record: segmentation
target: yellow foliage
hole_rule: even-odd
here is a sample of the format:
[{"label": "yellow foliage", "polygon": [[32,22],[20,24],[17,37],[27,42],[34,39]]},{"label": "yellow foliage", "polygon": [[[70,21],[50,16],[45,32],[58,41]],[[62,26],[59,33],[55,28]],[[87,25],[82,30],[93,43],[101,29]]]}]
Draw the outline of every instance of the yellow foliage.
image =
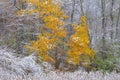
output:
[{"label": "yellow foliage", "polygon": [[[42,22],[43,22],[41,27],[42,27],[41,33],[37,36],[37,40],[33,41],[30,42],[30,45],[27,45],[26,48],[29,48],[31,52],[35,51],[37,54],[37,55],[41,56],[42,60],[49,62],[50,61],[55,63],[55,61],[48,53],[49,51],[54,49],[59,43],[60,45],[61,40],[67,36],[67,32],[65,28],[63,27],[62,26],[66,23],[62,20],[65,18],[67,18],[69,17],[65,15],[64,11],[62,11],[60,5],[57,3],[53,3],[53,0],[26,0],[27,3],[33,5],[31,6],[35,6],[36,8],[28,10],[20,10],[22,11],[18,13],[21,14],[26,14],[24,13],[31,14],[38,13],[39,17],[41,21]],[[74,24],[72,24],[75,33],[74,34],[70,36],[68,43],[68,47],[71,49],[67,52],[68,57],[67,61],[70,63],[77,65],[78,65],[84,60],[84,62],[89,62],[89,57],[90,59],[94,58],[94,54],[95,54],[94,50],[89,47],[90,43],[90,39],[89,36],[87,20],[85,16],[81,16],[83,17],[80,17],[80,25]],[[83,53],[86,57],[87,56],[88,59],[85,60],[82,58]]]},{"label": "yellow foliage", "polygon": [[47,54],[42,56],[43,57],[43,61],[48,62],[55,63],[55,60]]},{"label": "yellow foliage", "polygon": [[36,8],[35,9],[25,10],[21,11],[21,13],[26,14],[24,13],[31,14],[38,13],[40,20],[42,20],[43,23],[41,27],[43,27],[42,32],[41,30],[42,34],[41,32],[37,37],[37,40],[36,41],[32,41],[29,43],[31,44],[25,47],[30,49],[30,51],[34,51],[38,54],[37,55],[41,56],[44,61],[48,61],[50,60],[54,62],[52,58],[52,56],[51,58],[49,54],[48,56],[48,51],[52,50],[60,42],[61,38],[65,38],[66,34],[66,30],[62,27],[60,27],[64,25],[63,19],[67,17],[63,11],[61,9],[60,5],[57,3],[53,3],[52,1],[54,0],[26,0],[27,3],[33,5],[31,6],[36,6]]},{"label": "yellow foliage", "polygon": [[88,27],[86,18],[85,18],[83,15],[80,19],[81,24],[76,26],[77,25],[73,24],[75,32],[72,36],[71,34],[68,44],[68,45],[70,48],[71,49],[67,52],[68,56],[68,62],[74,64],[79,64],[81,61],[80,56],[81,58],[81,55],[85,54],[91,58],[94,58],[94,54],[95,54],[94,50],[89,47],[90,43],[90,40],[88,31]]}]

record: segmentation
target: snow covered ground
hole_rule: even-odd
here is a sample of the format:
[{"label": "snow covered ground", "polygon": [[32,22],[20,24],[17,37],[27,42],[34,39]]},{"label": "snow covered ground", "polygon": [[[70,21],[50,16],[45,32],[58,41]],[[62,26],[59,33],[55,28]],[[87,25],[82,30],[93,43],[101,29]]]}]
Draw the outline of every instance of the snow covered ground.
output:
[{"label": "snow covered ground", "polygon": [[[88,73],[84,71],[81,70],[73,72],[59,72],[51,70],[52,71],[50,71],[46,69],[46,71],[42,71],[44,70],[40,65],[36,64],[34,60],[35,60],[35,57],[32,55],[25,57],[17,57],[17,55],[13,52],[12,52],[9,50],[5,48],[1,48],[0,46],[0,80],[120,80],[120,72],[119,74],[114,72],[110,73],[106,73],[104,76],[101,72],[92,72]],[[48,66],[47,63],[43,63],[42,66]]]}]

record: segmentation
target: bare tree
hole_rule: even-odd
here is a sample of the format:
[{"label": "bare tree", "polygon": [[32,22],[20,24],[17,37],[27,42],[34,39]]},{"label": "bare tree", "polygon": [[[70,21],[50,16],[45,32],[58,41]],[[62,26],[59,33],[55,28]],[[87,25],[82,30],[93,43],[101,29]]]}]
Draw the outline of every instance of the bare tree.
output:
[{"label": "bare tree", "polygon": [[[113,12],[114,0],[111,0],[111,8],[110,12],[111,24],[111,29],[113,28],[114,24],[114,17]],[[112,42],[114,32],[112,31],[114,30],[111,30],[111,35],[110,33],[111,40]]]},{"label": "bare tree", "polygon": [[102,29],[103,33],[102,38],[102,51],[101,51],[103,59],[105,58],[106,54],[105,50],[106,52],[106,38],[105,40],[106,34],[106,22],[105,9],[105,0],[101,0],[101,8],[102,20]]},{"label": "bare tree", "polygon": [[72,26],[71,25],[74,21],[74,16],[75,10],[75,6],[76,2],[75,4],[76,0],[72,0],[72,11],[70,17],[71,18],[70,22],[69,31],[68,29],[69,33],[70,36],[73,32]]},{"label": "bare tree", "polygon": [[119,24],[120,16],[120,3],[119,5],[119,9],[117,18],[116,27],[116,38],[117,40],[119,34],[118,31],[119,33],[118,29],[120,22]]},{"label": "bare tree", "polygon": [[82,17],[84,15],[83,6],[83,0],[80,0],[80,5],[81,13]]}]

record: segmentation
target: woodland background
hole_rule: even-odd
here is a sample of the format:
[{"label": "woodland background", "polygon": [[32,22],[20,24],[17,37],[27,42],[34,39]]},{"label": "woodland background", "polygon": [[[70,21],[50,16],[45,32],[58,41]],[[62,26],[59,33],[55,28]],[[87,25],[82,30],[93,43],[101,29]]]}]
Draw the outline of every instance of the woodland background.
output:
[{"label": "woodland background", "polygon": [[[90,47],[94,49],[96,53],[94,60],[91,65],[87,66],[78,66],[69,65],[67,64],[67,66],[63,64],[62,67],[64,67],[64,69],[62,69],[62,71],[79,71],[79,70],[85,70],[85,72],[89,72],[90,70],[91,74],[92,74],[92,71],[100,71],[100,74],[105,73],[107,74],[107,72],[113,72],[114,71],[118,73],[114,73],[115,76],[118,75],[119,78],[119,72],[120,72],[120,0],[54,0],[54,2],[59,2],[62,10],[65,11],[65,14],[69,16],[69,18],[64,19],[65,22],[66,22],[66,25],[63,26],[67,28],[69,33],[72,33],[71,26],[73,23],[79,23],[79,20],[81,16],[85,16],[87,19],[89,27]],[[37,64],[37,67],[36,66],[30,66],[30,69],[29,70],[26,70],[26,66],[28,67],[29,63],[30,62],[31,65],[35,65],[36,63],[34,62],[33,55],[35,57],[34,54],[30,55],[28,51],[26,48],[24,48],[25,45],[28,45],[31,40],[36,40],[36,35],[38,35],[39,34],[39,29],[41,25],[40,23],[37,15],[27,15],[26,13],[25,15],[17,15],[17,12],[20,11],[21,9],[32,9],[32,7],[26,4],[25,2],[25,0],[0,0],[0,46],[1,46],[1,49],[0,52],[1,52],[0,57],[2,58],[0,59],[0,66],[4,66],[5,67],[5,70],[11,69],[12,71],[15,70],[15,73],[18,73],[18,75],[23,75],[19,70],[17,70],[19,66],[23,66],[20,68],[22,72],[25,73],[24,75],[28,75],[28,73],[32,73],[32,72],[29,72],[29,70],[34,71],[36,72],[37,71],[39,65]],[[12,56],[14,57],[15,56],[16,58],[13,58],[17,60],[17,58],[19,58],[18,61],[19,64],[16,64],[17,62],[12,62]],[[26,66],[23,65],[21,65],[21,62],[19,61],[24,60],[25,61],[25,63],[27,62]],[[13,50],[15,52],[9,55],[9,52],[11,52],[8,49]],[[33,61],[33,64],[29,61],[29,58]],[[82,74],[82,73],[77,72],[74,73],[77,75],[77,74]],[[109,77],[104,78],[105,80],[110,80],[108,79]],[[47,70],[48,66],[47,67],[44,67],[45,69],[42,70]],[[6,52],[8,50],[8,52],[6,53],[2,49],[5,49]],[[54,69],[48,69],[48,72],[49,72],[49,70],[54,70]],[[6,57],[6,55],[9,55],[8,58]],[[67,76],[69,73],[65,73]],[[70,75],[74,75],[71,72]],[[86,76],[88,73],[84,73]],[[114,80],[114,78],[111,78],[111,80]],[[9,58],[9,60],[4,60]],[[43,65],[46,66],[47,63]],[[33,67],[35,67],[36,69],[33,69]],[[7,47],[8,48],[7,50],[5,48]],[[16,68],[13,67],[15,65]],[[6,71],[8,75],[9,73]],[[111,74],[108,75],[113,76]],[[64,80],[67,80],[68,78],[65,79]],[[61,68],[58,69],[61,70]],[[52,73],[49,73],[51,75]],[[60,73],[62,75],[63,73]],[[98,80],[98,79],[95,79],[95,80]],[[59,77],[60,75],[58,74]],[[117,80],[120,78],[116,79]],[[28,58],[28,60],[26,60]],[[8,64],[10,64],[9,66]],[[5,67],[6,65],[7,67]],[[1,67],[0,69],[2,69]],[[5,72],[3,72],[4,74]],[[36,74],[38,74],[37,72]],[[34,76],[34,78],[36,77]],[[37,76],[37,78],[39,77]],[[78,78],[78,80],[80,79]],[[86,78],[85,80],[87,80]],[[32,56],[32,59],[31,56]],[[42,64],[41,65],[43,66]],[[73,78],[72,79],[74,80]],[[98,73],[99,74],[99,72]]]}]

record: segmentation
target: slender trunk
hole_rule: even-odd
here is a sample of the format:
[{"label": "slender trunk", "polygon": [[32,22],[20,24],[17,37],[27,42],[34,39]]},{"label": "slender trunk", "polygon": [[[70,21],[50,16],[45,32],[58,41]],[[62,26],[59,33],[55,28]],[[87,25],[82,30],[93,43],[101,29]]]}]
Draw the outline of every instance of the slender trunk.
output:
[{"label": "slender trunk", "polygon": [[83,0],[80,0],[80,6],[81,12],[81,16],[84,16],[83,5]]},{"label": "slender trunk", "polygon": [[[72,8],[72,12],[70,18],[71,18],[70,22],[72,25],[74,18],[75,6],[75,0],[73,0]],[[73,29],[71,25],[69,27],[69,32],[68,36],[69,36],[73,33]]]},{"label": "slender trunk", "polygon": [[119,22],[120,16],[120,5],[119,3],[119,8],[117,20],[116,25],[116,39],[117,39],[119,34],[118,33]]},{"label": "slender trunk", "polygon": [[22,29],[18,30],[16,37],[16,50],[18,54],[22,54],[23,52],[23,44],[21,42],[24,40],[23,35],[23,29],[21,28]]},{"label": "slender trunk", "polygon": [[14,0],[14,6],[16,6],[16,0]]},{"label": "slender trunk", "polygon": [[[111,3],[111,10],[110,14],[111,22],[111,29],[114,27],[113,26],[114,24],[113,19],[114,21],[113,10],[114,0],[112,0]],[[113,36],[115,36],[113,34],[115,33],[113,32],[115,31],[111,30],[111,34],[110,33],[111,41],[113,40]]]},{"label": "slender trunk", "polygon": [[71,24],[73,21],[75,9],[75,0],[73,2],[72,8],[71,19]]},{"label": "slender trunk", "polygon": [[106,52],[106,42],[105,38],[106,34],[106,24],[105,11],[105,0],[101,0],[101,5],[102,13],[101,11],[102,17],[102,29],[103,33],[102,38],[102,54],[103,60],[105,58],[106,54],[105,50]]}]

